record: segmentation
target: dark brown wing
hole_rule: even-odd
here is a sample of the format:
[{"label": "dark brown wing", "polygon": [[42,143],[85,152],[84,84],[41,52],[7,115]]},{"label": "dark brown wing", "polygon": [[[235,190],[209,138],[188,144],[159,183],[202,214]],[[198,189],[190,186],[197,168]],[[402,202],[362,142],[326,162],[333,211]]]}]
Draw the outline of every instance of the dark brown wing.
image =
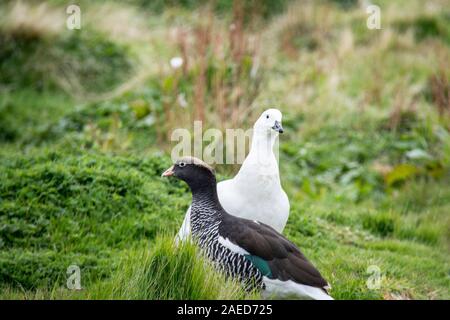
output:
[{"label": "dark brown wing", "polygon": [[283,281],[291,280],[297,283],[322,288],[328,287],[328,283],[321,275],[319,271],[310,263],[299,249],[291,242],[268,225],[237,217],[224,213],[222,222],[219,227],[219,232],[222,237],[226,238],[233,243],[246,250],[251,255],[264,259],[268,264],[272,273],[271,278]]}]

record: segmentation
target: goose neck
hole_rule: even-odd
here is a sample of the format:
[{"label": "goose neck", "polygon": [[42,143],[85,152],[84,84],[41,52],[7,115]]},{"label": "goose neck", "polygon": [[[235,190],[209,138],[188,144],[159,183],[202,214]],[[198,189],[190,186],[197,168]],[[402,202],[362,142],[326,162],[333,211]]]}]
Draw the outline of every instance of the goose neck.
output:
[{"label": "goose neck", "polygon": [[221,214],[223,210],[218,198],[217,192],[217,188],[216,183],[215,185],[198,189],[192,190],[193,197],[192,200],[192,214],[198,216],[199,219],[204,220],[214,220],[220,218]]},{"label": "goose neck", "polygon": [[250,152],[254,150],[264,150],[264,151],[272,153],[273,152],[273,148],[277,137],[277,135],[274,131],[260,130],[262,129],[255,128],[253,131],[252,139],[251,148]]}]

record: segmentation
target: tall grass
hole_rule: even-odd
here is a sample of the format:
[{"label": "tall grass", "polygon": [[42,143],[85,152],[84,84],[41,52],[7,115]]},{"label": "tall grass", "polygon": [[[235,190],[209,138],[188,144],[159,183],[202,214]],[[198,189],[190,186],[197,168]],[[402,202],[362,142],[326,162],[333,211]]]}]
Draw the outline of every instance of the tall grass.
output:
[{"label": "tall grass", "polygon": [[232,279],[226,279],[224,275],[218,272],[201,254],[198,249],[193,243],[187,242],[178,245],[174,245],[173,236],[158,236],[150,247],[131,250],[122,259],[112,276],[108,280],[90,284],[78,291],[59,287],[31,291],[8,287],[0,288],[0,298],[25,299],[103,299],[136,300],[148,299],[167,300],[246,299],[257,298],[257,293],[250,293],[245,291],[240,284]]},{"label": "tall grass", "polygon": [[169,37],[173,50],[173,54],[183,59],[183,65],[178,69],[162,70],[160,85],[164,95],[162,113],[158,116],[167,124],[158,135],[170,134],[174,128],[186,127],[194,120],[204,121],[206,127],[216,127],[220,128],[239,127],[247,123],[248,116],[253,112],[254,102],[260,93],[260,86],[263,79],[263,75],[259,45],[260,40],[258,35],[245,26],[244,20],[247,13],[244,6],[238,1],[234,1],[230,19],[220,19],[216,17],[210,6],[202,8],[199,14],[202,18],[197,20],[190,28],[183,26],[174,30],[175,36]]},{"label": "tall grass", "polygon": [[107,286],[99,286],[94,292],[89,294],[89,298],[100,299],[193,299],[239,299],[250,297],[236,281],[226,279],[223,275],[217,272],[209,262],[203,258],[195,245],[191,243],[185,243],[174,245],[173,237],[159,236],[149,250],[140,250],[131,252],[127,258],[123,261]]}]

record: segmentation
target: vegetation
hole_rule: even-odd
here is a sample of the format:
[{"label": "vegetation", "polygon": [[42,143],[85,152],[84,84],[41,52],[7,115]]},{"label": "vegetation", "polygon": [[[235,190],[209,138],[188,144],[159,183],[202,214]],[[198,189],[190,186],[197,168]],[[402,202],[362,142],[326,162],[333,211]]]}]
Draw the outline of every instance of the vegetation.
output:
[{"label": "vegetation", "polygon": [[[357,1],[285,1],[275,10],[276,1],[267,1],[258,9],[252,0],[240,6],[228,1],[216,1],[214,6],[202,6],[199,1],[113,1],[102,3],[81,1],[82,30],[65,29],[65,0],[25,2],[8,1],[0,6],[0,299],[237,299],[258,297],[258,293],[245,293],[237,284],[216,273],[190,243],[174,248],[172,238],[180,226],[190,200],[188,188],[178,181],[160,179],[160,174],[170,165],[171,131],[182,126],[191,130],[193,120],[204,119],[204,128],[248,128],[263,109],[274,106],[283,110],[285,131],[280,140],[280,166],[282,182],[291,202],[291,212],[285,234],[298,245],[332,284],[331,294],[337,299],[450,299],[450,98],[449,94],[450,30],[450,7],[446,1],[381,1],[382,30],[368,30],[365,11]],[[71,264],[80,266],[82,291],[66,289],[67,269]],[[371,289],[366,284],[374,278],[369,266],[377,266],[381,272],[379,285]],[[238,167],[218,165],[219,179],[232,176]],[[169,62],[174,57],[181,57],[184,63],[178,67]]]}]

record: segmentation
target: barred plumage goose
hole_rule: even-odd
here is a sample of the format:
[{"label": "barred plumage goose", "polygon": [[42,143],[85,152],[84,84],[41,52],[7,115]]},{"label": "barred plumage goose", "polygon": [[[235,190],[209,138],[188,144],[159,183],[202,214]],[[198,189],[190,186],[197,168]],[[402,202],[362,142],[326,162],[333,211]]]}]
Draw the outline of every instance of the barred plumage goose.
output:
[{"label": "barred plumage goose", "polygon": [[193,196],[192,200],[190,220],[193,239],[213,262],[228,275],[239,279],[247,289],[257,288],[262,289],[265,296],[286,297],[294,297],[308,299],[333,299],[327,294],[328,284],[317,269],[312,265],[295,245],[269,226],[261,222],[244,219],[228,214],[222,207],[218,199],[215,175],[213,169],[200,160],[192,157],[186,157],[179,160],[170,168],[164,172],[162,176],[174,176],[186,182],[189,186]]},{"label": "barred plumage goose", "polygon": [[[277,160],[274,154],[273,149],[278,134],[284,132],[281,124],[282,114],[278,109],[268,109],[262,113],[254,125],[251,148],[237,175],[232,179],[226,180],[218,183],[217,188],[219,200],[225,210],[230,214],[247,219],[260,221],[272,227],[281,233],[285,227],[289,214],[290,207],[288,198],[281,185]],[[177,240],[184,240],[190,235],[190,214],[191,208],[189,208],[177,236]]]}]

